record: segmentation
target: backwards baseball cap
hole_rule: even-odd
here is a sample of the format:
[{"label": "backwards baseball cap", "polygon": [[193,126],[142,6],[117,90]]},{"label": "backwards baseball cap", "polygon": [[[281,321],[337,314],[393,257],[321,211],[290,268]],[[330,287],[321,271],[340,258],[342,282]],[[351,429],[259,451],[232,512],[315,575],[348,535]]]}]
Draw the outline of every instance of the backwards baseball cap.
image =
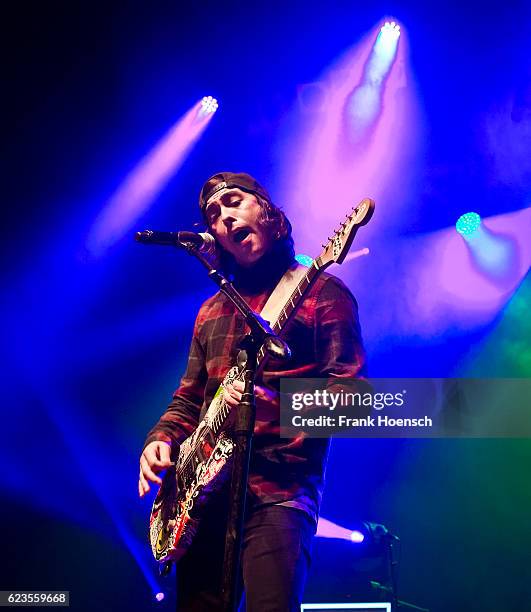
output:
[{"label": "backwards baseball cap", "polygon": [[214,175],[206,181],[201,190],[199,198],[199,205],[203,213],[209,200],[215,195],[225,189],[229,189],[238,188],[244,191],[260,196],[271,203],[271,198],[266,190],[257,180],[247,173],[242,173],[222,172]]}]

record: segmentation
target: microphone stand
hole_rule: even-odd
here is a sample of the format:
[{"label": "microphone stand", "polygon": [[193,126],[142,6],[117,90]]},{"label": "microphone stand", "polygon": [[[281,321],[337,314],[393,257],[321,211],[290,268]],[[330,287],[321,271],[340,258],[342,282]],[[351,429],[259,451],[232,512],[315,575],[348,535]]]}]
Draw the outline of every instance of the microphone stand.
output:
[{"label": "microphone stand", "polygon": [[186,242],[180,242],[189,254],[195,256],[208,271],[208,275],[243,315],[250,329],[250,333],[242,341],[238,358],[238,364],[244,371],[244,389],[239,407],[236,413],[233,431],[234,451],[233,450],[230,504],[225,539],[224,562],[224,574],[222,588],[223,607],[226,612],[237,612],[239,604],[237,599],[240,559],[250,458],[256,411],[254,389],[258,353],[263,345],[267,352],[277,358],[289,358],[290,350],[286,343],[275,334],[267,322],[251,309],[229,280],[223,276],[199,250],[196,245]]}]

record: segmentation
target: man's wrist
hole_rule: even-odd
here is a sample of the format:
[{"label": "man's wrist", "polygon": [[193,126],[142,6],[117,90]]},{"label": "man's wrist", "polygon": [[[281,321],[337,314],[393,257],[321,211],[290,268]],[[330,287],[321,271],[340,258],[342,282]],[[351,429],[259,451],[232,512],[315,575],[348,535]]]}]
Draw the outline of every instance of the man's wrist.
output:
[{"label": "man's wrist", "polygon": [[147,438],[142,449],[142,451],[150,444],[153,442],[163,442],[168,444],[172,448],[175,442],[168,436],[164,434],[153,434]]}]

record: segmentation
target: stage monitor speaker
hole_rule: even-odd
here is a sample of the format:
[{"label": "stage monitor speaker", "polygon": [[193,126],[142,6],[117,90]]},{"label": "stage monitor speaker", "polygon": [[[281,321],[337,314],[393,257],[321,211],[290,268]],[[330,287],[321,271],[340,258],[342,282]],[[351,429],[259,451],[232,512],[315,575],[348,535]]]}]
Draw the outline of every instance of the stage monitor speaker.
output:
[{"label": "stage monitor speaker", "polygon": [[318,602],[342,602],[349,603],[384,601],[389,601],[390,596],[374,589],[372,585],[375,582],[386,586],[390,584],[389,565],[385,548],[373,546],[361,546],[345,540],[317,538],[314,543],[314,550],[311,568],[309,572],[303,601]]},{"label": "stage monitor speaker", "polygon": [[301,612],[338,612],[356,610],[359,612],[391,612],[391,603],[385,602],[380,602],[376,603],[305,603],[301,604]]}]

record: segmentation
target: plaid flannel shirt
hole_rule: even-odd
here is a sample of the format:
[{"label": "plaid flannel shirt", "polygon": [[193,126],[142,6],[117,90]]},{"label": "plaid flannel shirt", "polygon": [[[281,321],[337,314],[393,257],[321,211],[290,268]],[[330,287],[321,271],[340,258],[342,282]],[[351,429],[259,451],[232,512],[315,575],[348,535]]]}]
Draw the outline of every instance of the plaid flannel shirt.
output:
[{"label": "plaid flannel shirt", "polygon": [[[309,291],[286,330],[285,339],[292,350],[292,359],[286,362],[269,359],[263,372],[256,383],[278,392],[280,377],[356,377],[365,375],[365,355],[362,343],[355,298],[340,279],[323,272]],[[187,369],[166,411],[148,435],[145,445],[155,440],[178,444],[193,432],[204,415],[226,373],[236,361],[239,341],[248,331],[243,317],[223,294],[218,292],[201,306],[194,328]],[[330,440],[305,437],[303,433],[292,439],[281,439],[279,435],[279,417],[273,420],[261,420],[258,411],[254,433],[249,478],[248,505],[279,504],[291,506],[307,512],[313,519],[317,519],[324,483],[324,476]],[[275,285],[258,293],[247,293],[240,288],[241,293],[253,310],[260,313]],[[279,416],[279,403],[277,398],[273,408]]]}]

